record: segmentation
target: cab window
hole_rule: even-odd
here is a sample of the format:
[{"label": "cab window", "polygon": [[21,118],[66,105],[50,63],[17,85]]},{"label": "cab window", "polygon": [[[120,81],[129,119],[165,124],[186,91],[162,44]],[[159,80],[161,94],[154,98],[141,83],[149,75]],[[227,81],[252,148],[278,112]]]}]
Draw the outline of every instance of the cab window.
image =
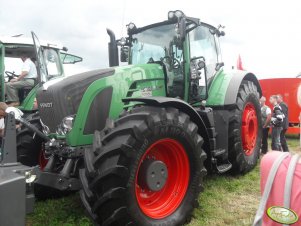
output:
[{"label": "cab window", "polygon": [[218,58],[219,58],[218,54],[217,47],[215,40],[215,36],[213,32],[207,27],[203,26],[199,26],[193,30],[189,33],[190,45],[190,56],[191,58],[198,57],[204,57],[206,63],[207,71],[207,79],[209,79],[214,75],[216,71],[215,69],[218,62]]},{"label": "cab window", "polygon": [[49,49],[45,48],[44,51],[45,62],[46,64],[48,75],[48,79],[52,78],[53,77],[61,76],[62,75],[62,71],[60,63],[60,59],[57,52],[53,49]]}]

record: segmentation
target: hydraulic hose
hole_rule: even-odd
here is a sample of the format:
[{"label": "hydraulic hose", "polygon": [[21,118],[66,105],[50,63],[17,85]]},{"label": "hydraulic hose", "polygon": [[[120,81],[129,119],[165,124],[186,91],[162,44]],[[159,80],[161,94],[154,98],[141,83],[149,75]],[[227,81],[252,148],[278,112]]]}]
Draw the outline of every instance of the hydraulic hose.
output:
[{"label": "hydraulic hose", "polygon": [[45,141],[48,142],[46,141],[50,141],[50,138],[48,137],[38,129],[30,123],[25,120],[21,118],[20,119],[16,119],[16,121],[18,121],[28,128],[29,130],[33,132],[40,137]]}]

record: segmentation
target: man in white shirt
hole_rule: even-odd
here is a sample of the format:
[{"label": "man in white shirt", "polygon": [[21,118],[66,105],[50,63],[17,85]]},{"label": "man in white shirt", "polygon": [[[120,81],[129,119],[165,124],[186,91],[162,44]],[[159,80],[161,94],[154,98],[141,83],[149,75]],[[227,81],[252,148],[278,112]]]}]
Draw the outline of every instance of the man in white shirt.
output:
[{"label": "man in white shirt", "polygon": [[16,78],[9,80],[11,81],[5,84],[5,89],[7,97],[7,102],[8,102],[12,103],[9,105],[13,106],[17,106],[20,105],[18,94],[18,90],[21,89],[26,86],[26,87],[30,86],[33,87],[35,82],[35,80],[37,77],[37,70],[35,65],[31,60],[26,54],[22,54],[21,59],[23,61],[23,65],[21,74]]}]

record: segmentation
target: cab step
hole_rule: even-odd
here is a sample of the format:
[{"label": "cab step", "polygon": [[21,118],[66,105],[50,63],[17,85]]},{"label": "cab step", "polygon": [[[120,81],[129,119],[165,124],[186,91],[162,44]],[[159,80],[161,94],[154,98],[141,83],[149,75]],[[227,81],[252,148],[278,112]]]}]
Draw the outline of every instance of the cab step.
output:
[{"label": "cab step", "polygon": [[219,165],[216,166],[218,173],[222,174],[223,173],[224,173],[228,171],[232,168],[232,164],[230,162],[228,163],[227,163]]},{"label": "cab step", "polygon": [[214,150],[213,149],[212,154],[213,157],[217,157],[221,156],[226,153],[226,149],[216,149],[218,150]]}]

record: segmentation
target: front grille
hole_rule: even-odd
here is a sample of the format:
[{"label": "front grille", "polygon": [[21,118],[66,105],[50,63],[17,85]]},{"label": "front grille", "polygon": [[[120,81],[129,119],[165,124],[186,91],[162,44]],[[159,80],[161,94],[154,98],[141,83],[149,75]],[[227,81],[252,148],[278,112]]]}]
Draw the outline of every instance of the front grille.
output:
[{"label": "front grille", "polygon": [[76,114],[80,103],[83,96],[90,84],[96,80],[109,76],[114,74],[114,69],[110,68],[108,69],[96,70],[83,73],[65,78],[57,83],[50,86],[46,89],[44,91],[42,86],[37,93],[37,99],[39,106],[39,111],[41,119],[44,124],[49,127],[51,133],[55,132],[57,127],[65,116]]}]

